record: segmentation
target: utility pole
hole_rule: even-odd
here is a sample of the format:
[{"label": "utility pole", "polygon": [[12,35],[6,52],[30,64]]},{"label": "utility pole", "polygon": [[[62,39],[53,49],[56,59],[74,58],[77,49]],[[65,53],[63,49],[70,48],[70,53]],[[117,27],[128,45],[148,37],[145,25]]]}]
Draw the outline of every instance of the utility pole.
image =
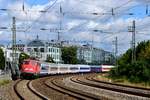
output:
[{"label": "utility pole", "polygon": [[114,49],[115,62],[116,67],[118,64],[117,65],[117,60],[118,48],[118,39],[116,35],[114,42],[113,40],[113,43],[115,47],[114,46],[115,51]]},{"label": "utility pole", "polygon": [[136,62],[136,54],[135,41],[135,20],[133,20],[132,25],[129,29],[129,32],[132,32],[132,42],[131,40],[132,44],[132,64],[135,60]]},{"label": "utility pole", "polygon": [[63,15],[62,10],[61,4],[59,10],[60,14],[60,18],[59,25],[58,38],[58,42],[60,42],[60,35],[61,31],[62,27],[61,29],[62,25],[62,13]]},{"label": "utility pole", "polygon": [[149,8],[147,4],[146,6],[146,14],[147,16],[149,12]]},{"label": "utility pole", "polygon": [[92,52],[91,57],[91,63],[95,62],[94,61],[93,57],[94,53],[93,51],[94,49],[94,35],[93,34],[95,33],[92,33],[92,40],[91,51],[92,51],[91,54]]},{"label": "utility pole", "polygon": [[7,49],[6,47],[5,54],[5,70],[4,68],[5,71],[5,75],[7,71]]},{"label": "utility pole", "polygon": [[15,79],[20,76],[19,69],[17,65],[16,52],[16,47],[15,49],[16,43],[16,19],[14,16],[13,18],[12,21],[13,19],[12,26],[12,64],[11,68],[12,74],[12,79]]},{"label": "utility pole", "polygon": [[118,39],[119,38],[115,37],[115,63],[117,67],[117,60],[118,48]]},{"label": "utility pole", "polygon": [[14,16],[12,19],[13,23],[12,21],[12,64],[11,69],[12,75],[12,79],[14,79],[16,74],[15,67],[15,63],[16,63],[15,59],[16,53],[15,49],[16,39],[16,24],[15,26],[16,20]]}]

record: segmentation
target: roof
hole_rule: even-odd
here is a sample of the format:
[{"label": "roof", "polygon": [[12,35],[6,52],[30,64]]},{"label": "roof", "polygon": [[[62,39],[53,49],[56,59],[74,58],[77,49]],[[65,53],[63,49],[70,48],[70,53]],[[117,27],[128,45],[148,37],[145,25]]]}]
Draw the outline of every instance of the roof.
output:
[{"label": "roof", "polygon": [[43,42],[42,41],[38,39],[38,36],[36,39],[28,43],[27,46],[32,47],[34,47],[45,46]]}]

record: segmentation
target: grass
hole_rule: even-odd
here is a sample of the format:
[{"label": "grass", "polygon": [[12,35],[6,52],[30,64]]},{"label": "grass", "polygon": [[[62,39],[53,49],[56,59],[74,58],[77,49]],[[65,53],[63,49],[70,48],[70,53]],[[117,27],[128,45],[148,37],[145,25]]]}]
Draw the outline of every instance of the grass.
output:
[{"label": "grass", "polygon": [[126,85],[139,87],[150,88],[150,83],[143,82],[139,83],[133,83],[128,80],[129,79],[123,78],[116,78],[114,79],[113,77],[113,79],[109,77],[107,76],[109,75],[99,75],[95,78],[102,80],[102,81],[111,82],[113,83]]},{"label": "grass", "polygon": [[9,81],[11,80],[2,79],[4,80],[0,80],[0,86],[5,85],[11,82]]}]

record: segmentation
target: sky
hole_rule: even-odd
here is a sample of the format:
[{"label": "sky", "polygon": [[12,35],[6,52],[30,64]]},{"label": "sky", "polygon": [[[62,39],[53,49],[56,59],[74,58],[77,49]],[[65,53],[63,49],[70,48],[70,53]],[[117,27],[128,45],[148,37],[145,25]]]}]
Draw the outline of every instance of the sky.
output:
[{"label": "sky", "polygon": [[[0,0],[0,9],[7,9],[6,11],[0,10],[0,27],[6,27],[9,29],[0,29],[0,44],[4,44],[6,45],[11,44],[11,40],[12,34],[11,30],[12,26],[12,17],[16,17],[17,37],[17,43],[27,43],[32,40],[36,38],[37,35],[39,35],[39,38],[44,41],[57,40],[58,30],[60,33],[60,40],[65,41],[69,41],[76,44],[79,43],[84,44],[88,43],[93,45],[95,47],[101,48],[107,51],[114,52],[114,41],[116,36],[118,39],[118,55],[123,53],[131,47],[132,32],[128,32],[128,27],[132,25],[134,19],[136,23],[136,46],[140,41],[149,40],[150,38],[150,16],[149,18],[150,12],[150,7],[148,6],[148,13],[146,13],[146,5],[149,5],[150,5],[150,0]],[[133,15],[129,15],[129,13],[133,13]],[[99,30],[97,32],[92,30]],[[47,29],[45,30],[39,30],[41,29]],[[112,8],[113,10],[113,16],[112,13]]]}]

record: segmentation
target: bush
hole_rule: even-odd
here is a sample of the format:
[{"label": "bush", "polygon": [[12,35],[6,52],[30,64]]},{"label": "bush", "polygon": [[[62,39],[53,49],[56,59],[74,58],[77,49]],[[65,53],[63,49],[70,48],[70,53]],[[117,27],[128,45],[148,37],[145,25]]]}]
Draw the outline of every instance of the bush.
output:
[{"label": "bush", "polygon": [[127,50],[127,52],[121,57],[120,58],[118,61],[118,67],[115,68],[110,71],[110,77],[115,78],[122,78],[124,77],[131,82],[141,82],[150,83],[150,41],[144,41],[140,43],[139,43],[137,47],[136,48],[136,60],[135,62],[131,62],[132,56],[132,51],[131,49]]},{"label": "bush", "polygon": [[127,79],[131,82],[146,82],[150,81],[150,66],[145,62],[141,61],[137,61],[131,64],[121,65],[119,65],[119,66],[115,68],[110,71],[110,76],[113,77],[119,78],[122,77],[126,77],[126,79]]}]

